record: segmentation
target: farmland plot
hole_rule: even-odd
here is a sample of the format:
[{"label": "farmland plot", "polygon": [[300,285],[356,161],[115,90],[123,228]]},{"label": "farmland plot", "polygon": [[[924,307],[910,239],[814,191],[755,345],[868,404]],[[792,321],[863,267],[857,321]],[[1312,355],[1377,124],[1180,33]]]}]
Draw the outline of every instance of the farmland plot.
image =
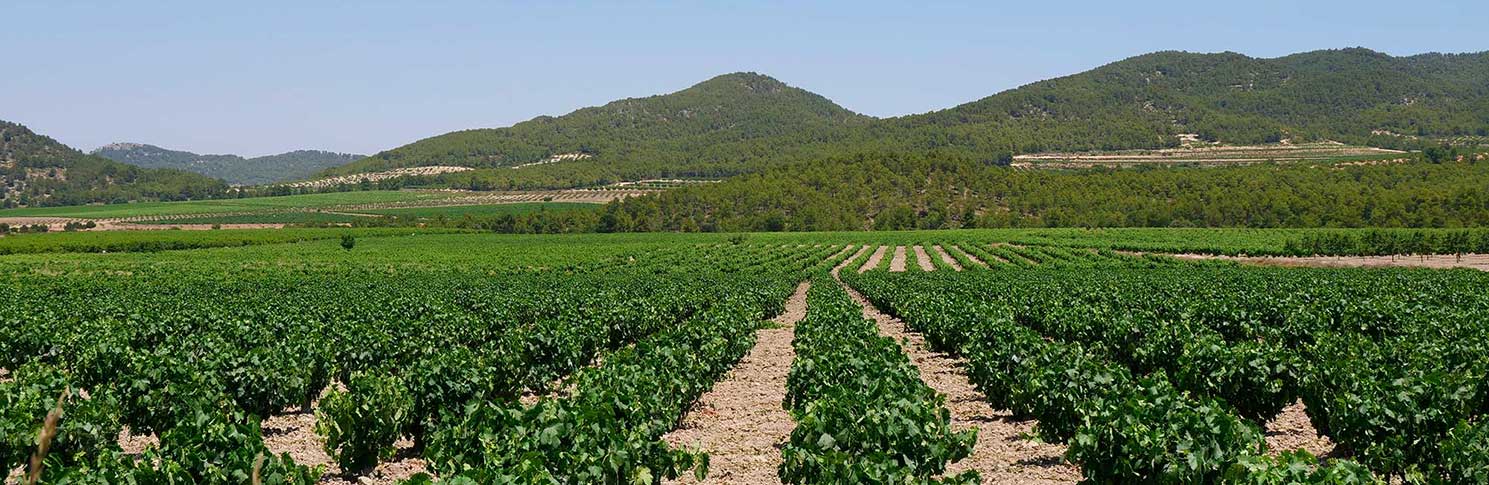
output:
[{"label": "farmland plot", "polygon": [[1486,474],[1489,400],[1489,273],[1457,270],[1264,268],[1070,246],[1010,244],[959,233],[908,233],[892,236],[593,236],[522,238],[466,234],[372,237],[348,250],[331,241],[145,253],[10,256],[0,295],[0,462],[15,477],[27,470],[49,410],[64,410],[40,469],[45,483],[246,483],[256,474],[263,483],[850,483],[854,482],[1027,483],[1109,482],[1370,483],[1382,480],[1469,483]]}]

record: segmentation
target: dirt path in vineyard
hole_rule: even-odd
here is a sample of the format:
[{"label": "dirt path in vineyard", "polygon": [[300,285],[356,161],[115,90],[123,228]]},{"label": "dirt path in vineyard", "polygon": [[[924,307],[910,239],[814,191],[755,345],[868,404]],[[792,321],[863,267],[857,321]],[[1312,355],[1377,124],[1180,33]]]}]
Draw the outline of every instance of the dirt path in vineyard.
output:
[{"label": "dirt path in vineyard", "polygon": [[[881,334],[898,340],[919,371],[924,382],[947,398],[946,405],[951,414],[952,426],[955,430],[978,429],[977,441],[970,456],[948,466],[947,476],[967,470],[978,470],[984,484],[1021,484],[1076,483],[1081,479],[1079,469],[1063,460],[1065,446],[1038,442],[1023,437],[1033,434],[1034,420],[1016,420],[1009,411],[992,409],[982,394],[974,388],[964,373],[965,363],[962,359],[929,350],[929,346],[920,335],[909,330],[903,322],[879,311],[857,291],[838,280],[840,284],[861,307],[864,316],[875,321]],[[837,279],[838,271],[833,270],[833,277]]]},{"label": "dirt path in vineyard", "polygon": [[[787,377],[795,355],[793,346],[794,326],[807,315],[806,298],[810,283],[802,282],[787,302],[784,312],[772,321],[778,326],[759,330],[755,347],[707,392],[684,418],[679,428],[664,436],[664,440],[674,446],[700,448],[710,454],[709,474],[704,484],[758,484],[779,483],[776,470],[781,462],[780,446],[788,439],[795,423],[782,406]],[[838,264],[839,269],[870,248],[865,246]],[[668,483],[698,483],[691,475]],[[853,250],[850,245],[832,257],[837,258]]]},{"label": "dirt path in vineyard", "polygon": [[862,273],[877,268],[880,264],[888,249],[888,246],[879,246],[870,256],[863,266],[858,269],[858,273]]},{"label": "dirt path in vineyard", "polygon": [[907,268],[907,261],[906,246],[895,246],[889,269],[890,272],[905,272]]},{"label": "dirt path in vineyard", "polygon": [[935,245],[931,247],[941,260],[941,261],[950,267],[955,271],[963,271],[964,269],[956,259],[945,249],[940,245]]},{"label": "dirt path in vineyard", "polygon": [[1165,254],[1179,259],[1198,260],[1216,259],[1235,261],[1246,264],[1291,267],[1323,267],[1346,268],[1361,267],[1370,268],[1393,267],[1409,267],[1443,269],[1456,268],[1466,268],[1489,271],[1489,254],[1465,254],[1461,258],[1453,255],[1418,256],[1353,256],[1339,257],[1321,256],[1299,257],[1245,257],[1190,254]]},{"label": "dirt path in vineyard", "polygon": [[913,250],[915,255],[916,263],[922,271],[934,271],[937,269],[932,262],[929,255],[924,247],[920,245],[914,245]]},{"label": "dirt path in vineyard", "polygon": [[[343,485],[358,484],[391,485],[427,470],[425,460],[412,452],[413,442],[401,438],[395,445],[396,451],[391,459],[382,461],[372,470],[363,475],[353,476],[343,475],[332,457],[326,453],[323,446],[324,440],[315,431],[316,415],[312,412],[295,411],[270,417],[261,424],[265,445],[274,454],[288,453],[298,464],[312,466],[325,466],[326,471],[317,482],[322,485]],[[139,441],[138,437],[131,441]]]},{"label": "dirt path in vineyard", "polygon": [[953,245],[951,248],[959,253],[965,257],[973,263],[982,267],[988,267],[988,264],[977,257],[966,251],[959,246]]}]

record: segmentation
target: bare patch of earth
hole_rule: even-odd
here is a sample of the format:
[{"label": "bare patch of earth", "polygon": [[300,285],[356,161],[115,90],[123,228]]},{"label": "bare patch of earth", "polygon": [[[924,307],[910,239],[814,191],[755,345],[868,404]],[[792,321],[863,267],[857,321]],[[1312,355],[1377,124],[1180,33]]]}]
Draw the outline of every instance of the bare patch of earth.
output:
[{"label": "bare patch of earth", "polygon": [[964,268],[940,245],[933,245],[932,248],[937,254],[943,263],[944,263],[950,267],[955,271],[962,272]]},{"label": "bare patch of earth", "polygon": [[924,247],[920,245],[915,245],[913,248],[917,265],[924,271],[933,271],[936,269]]},{"label": "bare patch of earth", "polygon": [[879,246],[869,257],[863,266],[858,269],[858,273],[862,273],[877,268],[880,264],[888,249],[888,246]]},{"label": "bare patch of earth", "polygon": [[324,441],[315,431],[316,418],[314,412],[296,411],[270,417],[261,424],[265,443],[269,450],[277,455],[287,453],[299,464],[310,466],[324,466],[325,470],[318,483],[331,485],[354,484],[393,484],[427,470],[425,461],[414,453],[412,440],[402,439],[395,444],[396,450],[392,459],[380,462],[375,468],[362,474],[348,474],[343,472],[324,448]]},{"label": "bare patch of earth", "polygon": [[890,272],[904,272],[907,268],[907,261],[906,246],[895,246],[889,269]]},{"label": "bare patch of earth", "polygon": [[[702,397],[686,415],[680,427],[664,436],[663,440],[674,446],[702,449],[710,454],[709,473],[705,483],[745,484],[780,483],[776,472],[782,460],[779,448],[788,439],[795,422],[782,406],[785,397],[787,376],[795,355],[793,345],[794,325],[806,317],[808,282],[802,282],[787,302],[783,313],[772,319],[778,326],[760,330],[757,334],[757,342],[750,352]],[[670,483],[698,483],[691,475]]]},{"label": "bare patch of earth", "polygon": [[978,470],[984,483],[1011,484],[1075,483],[1081,479],[1079,468],[1063,460],[1065,446],[1040,442],[1026,437],[1033,435],[1035,420],[1017,420],[1009,411],[992,409],[982,394],[975,389],[964,374],[965,363],[959,358],[933,351],[919,334],[909,330],[903,322],[879,311],[859,293],[839,280],[840,284],[861,307],[864,316],[875,321],[881,334],[896,339],[919,370],[923,381],[938,392],[946,396],[946,405],[951,415],[953,430],[978,429],[977,441],[971,455],[948,466],[947,476],[969,470]]},{"label": "bare patch of earth", "polygon": [[126,426],[121,432],[117,441],[124,452],[128,454],[137,456],[143,453],[147,447],[154,446],[158,446],[159,440],[157,436],[153,434],[136,435]]},{"label": "bare patch of earth", "polygon": [[953,245],[955,246],[951,246],[952,250],[956,251],[973,263],[980,266],[985,267],[989,265],[977,257],[966,251],[958,246]]},{"label": "bare patch of earth", "polygon": [[1284,451],[1305,450],[1317,457],[1333,457],[1336,452],[1336,445],[1327,437],[1321,436],[1311,422],[1303,402],[1300,400],[1285,408],[1276,418],[1266,424],[1265,435],[1269,454],[1276,455]]},{"label": "bare patch of earth", "polygon": [[1223,256],[1192,254],[1171,254],[1174,258],[1193,260],[1217,259],[1235,261],[1248,264],[1301,267],[1411,267],[1440,269],[1457,268],[1468,268],[1489,271],[1489,254],[1465,254],[1461,258],[1451,255],[1413,256],[1357,256],[1337,257],[1323,256],[1301,257],[1265,257]]}]

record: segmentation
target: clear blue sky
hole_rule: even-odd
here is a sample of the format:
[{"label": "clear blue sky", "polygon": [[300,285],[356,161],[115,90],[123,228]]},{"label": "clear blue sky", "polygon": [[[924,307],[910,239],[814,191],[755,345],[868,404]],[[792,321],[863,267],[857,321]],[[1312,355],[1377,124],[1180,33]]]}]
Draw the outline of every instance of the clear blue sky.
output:
[{"label": "clear blue sky", "polygon": [[205,153],[267,154],[302,148],[370,153],[452,130],[504,126],[542,114],[560,114],[615,99],[676,91],[717,74],[754,70],[831,98],[847,108],[875,116],[904,115],[949,107],[1042,79],[1081,71],[1154,50],[1233,51],[1266,58],[1315,49],[1360,46],[1394,54],[1489,51],[1489,3],[1482,0],[1387,2],[1350,1],[1132,2],[1087,1],[959,2],[735,2],[597,3],[541,2],[220,2],[5,0],[0,16],[0,119],[16,121],[84,150],[115,141],[136,141]]}]

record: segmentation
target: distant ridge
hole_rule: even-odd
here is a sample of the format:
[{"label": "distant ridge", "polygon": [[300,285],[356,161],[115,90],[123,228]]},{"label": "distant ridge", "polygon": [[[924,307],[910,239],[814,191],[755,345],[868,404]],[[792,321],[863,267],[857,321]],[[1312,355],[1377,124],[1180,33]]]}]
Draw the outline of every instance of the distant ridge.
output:
[{"label": "distant ridge", "polygon": [[[1238,144],[1329,140],[1388,148],[1418,148],[1469,137],[1489,138],[1489,53],[1420,55],[1396,57],[1362,48],[1314,51],[1265,60],[1234,53],[1204,54],[1168,51],[1136,56],[1078,74],[1037,82],[944,110],[880,120],[850,112],[823,97],[756,73],[728,73],[671,94],[621,100],[556,117],[544,116],[506,128],[465,130],[424,139],[322,173],[340,175],[415,166],[450,165],[489,169],[522,165],[523,169],[468,172],[443,178],[445,184],[474,188],[547,188],[592,185],[654,177],[718,178],[782,165],[856,153],[940,153],[995,161],[1011,155],[1052,151],[1103,150],[1174,147],[1185,138]],[[578,153],[588,156],[561,163],[537,163],[552,157]]]},{"label": "distant ridge", "polygon": [[482,168],[510,167],[540,162],[556,155],[582,153],[594,156],[581,162],[581,166],[605,165],[604,173],[565,174],[572,163],[548,164],[521,169],[577,180],[594,178],[616,179],[656,175],[724,175],[751,167],[749,162],[761,152],[808,145],[804,142],[781,144],[781,140],[868,124],[874,119],[848,110],[823,97],[757,73],[734,73],[718,76],[671,94],[618,100],[599,107],[584,108],[559,117],[542,116],[505,128],[464,130],[433,137],[370,156],[349,165],[326,171],[322,175],[340,175],[426,165],[455,165]]},{"label": "distant ridge", "polygon": [[20,124],[0,121],[0,197],[0,207],[77,205],[91,203],[115,203],[145,200],[180,200],[216,197],[224,194],[229,187],[223,181],[197,174],[168,169],[146,169],[83,153],[37,133]]},{"label": "distant ridge", "polygon": [[230,183],[240,185],[258,185],[306,178],[323,169],[349,163],[364,156],[315,150],[299,150],[276,155],[248,158],[235,155],[202,155],[185,151],[171,150],[148,144],[134,143],[113,143],[94,150],[91,154],[145,168],[168,168],[186,171],[223,179]]}]

